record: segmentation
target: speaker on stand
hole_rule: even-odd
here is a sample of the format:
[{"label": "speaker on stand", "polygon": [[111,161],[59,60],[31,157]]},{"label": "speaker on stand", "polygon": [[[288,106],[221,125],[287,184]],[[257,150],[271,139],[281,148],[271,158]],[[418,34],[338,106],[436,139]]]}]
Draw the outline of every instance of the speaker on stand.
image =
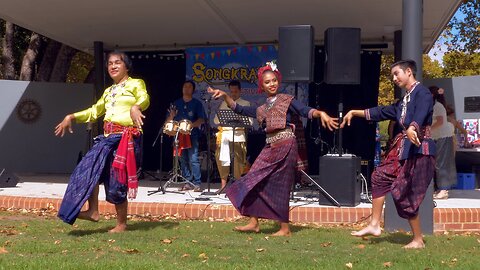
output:
[{"label": "speaker on stand", "polygon": [[360,28],[329,28],[324,32],[325,50],[325,58],[324,79],[325,83],[335,85],[345,85],[360,84],[361,56],[361,39]]},{"label": "speaker on stand", "polygon": [[[324,82],[331,85],[345,85],[360,84],[361,50],[360,28],[329,28],[324,32],[325,48],[325,57],[324,78]],[[338,116],[340,124],[343,120],[343,90],[339,88]],[[342,129],[338,129],[338,143],[337,147],[339,156],[342,156],[343,152],[343,138]]]},{"label": "speaker on stand", "polygon": [[289,26],[283,26],[279,27],[279,42],[278,63],[279,69],[282,73],[282,78],[284,82],[292,82],[296,83],[301,82],[309,82],[313,81],[314,45],[314,30],[312,25],[291,25]]}]

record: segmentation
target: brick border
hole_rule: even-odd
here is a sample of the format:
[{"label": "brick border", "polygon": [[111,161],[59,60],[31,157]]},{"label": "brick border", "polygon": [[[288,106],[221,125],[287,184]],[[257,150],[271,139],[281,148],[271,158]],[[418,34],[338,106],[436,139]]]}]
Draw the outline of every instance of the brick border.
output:
[{"label": "brick border", "polygon": [[[241,217],[232,205],[205,204],[185,203],[158,203],[136,202],[129,202],[128,213],[134,215],[151,215],[155,216],[166,215],[174,216],[181,219],[235,219]],[[332,207],[313,207],[303,206],[301,207],[292,207],[290,214],[291,222],[300,223],[333,224],[352,224],[365,220],[370,216],[371,208],[358,208],[344,207],[340,208]],[[480,208],[434,208],[434,232],[438,233],[447,231],[464,232],[480,232]],[[9,208],[32,209],[59,209],[62,199],[24,197],[12,196],[0,196],[0,207]],[[99,201],[99,210],[101,214],[115,213],[115,206],[105,201]]]}]

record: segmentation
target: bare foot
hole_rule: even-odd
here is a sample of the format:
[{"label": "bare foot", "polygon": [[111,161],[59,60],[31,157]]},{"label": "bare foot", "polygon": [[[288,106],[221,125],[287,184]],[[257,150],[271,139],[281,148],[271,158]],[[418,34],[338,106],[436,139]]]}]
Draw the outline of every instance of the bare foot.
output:
[{"label": "bare foot", "polygon": [[421,240],[412,240],[410,243],[402,247],[405,249],[421,249],[425,248],[425,245],[423,241]]},{"label": "bare foot", "polygon": [[250,232],[259,233],[260,230],[258,224],[256,225],[250,224],[246,224],[248,225],[241,226],[237,226],[233,229],[236,231],[243,232]]},{"label": "bare foot", "polygon": [[108,231],[110,232],[108,233],[118,233],[126,231],[127,225],[125,224],[123,225],[118,225],[112,229]]},{"label": "bare foot", "polygon": [[291,236],[291,231],[288,231],[280,230],[275,233],[270,236],[272,236],[276,237],[277,236],[283,236],[287,237]]},{"label": "bare foot", "polygon": [[92,211],[86,210],[88,211],[81,211],[78,216],[77,218],[80,219],[86,220],[94,222],[98,222],[99,220],[99,212],[97,211]]},{"label": "bare foot", "polygon": [[360,237],[368,235],[379,236],[381,235],[381,228],[377,226],[368,225],[368,226],[358,231],[352,231],[350,235]]}]

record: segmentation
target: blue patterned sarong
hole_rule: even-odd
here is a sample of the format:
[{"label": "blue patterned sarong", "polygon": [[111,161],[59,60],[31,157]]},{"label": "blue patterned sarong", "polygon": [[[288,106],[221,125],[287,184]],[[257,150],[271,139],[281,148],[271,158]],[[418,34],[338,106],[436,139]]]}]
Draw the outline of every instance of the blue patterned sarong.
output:
[{"label": "blue patterned sarong", "polygon": [[[83,158],[74,170],[71,176],[57,216],[65,222],[69,224],[73,224],[78,216],[81,209],[90,196],[97,184],[104,182],[106,197],[107,201],[114,204],[119,204],[126,201],[128,189],[127,185],[120,184],[114,176],[111,166],[114,156],[115,151],[121,138],[121,134],[113,134],[106,137],[102,135],[96,137],[94,141],[94,145]],[[135,139],[135,151],[137,162],[139,161],[140,151],[140,137]]]}]

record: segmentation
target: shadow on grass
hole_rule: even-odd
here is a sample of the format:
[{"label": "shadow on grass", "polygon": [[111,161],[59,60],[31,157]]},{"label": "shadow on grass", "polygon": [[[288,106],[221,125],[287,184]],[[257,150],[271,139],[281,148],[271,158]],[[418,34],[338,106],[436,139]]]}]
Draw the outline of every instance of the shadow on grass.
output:
[{"label": "shadow on grass", "polygon": [[373,237],[369,239],[372,244],[378,244],[383,242],[387,242],[395,244],[400,244],[405,245],[411,242],[412,238],[412,236],[404,233],[398,232],[394,233],[390,233],[384,236],[378,237]]},{"label": "shadow on grass", "polygon": [[[280,228],[281,227],[277,224],[262,224],[261,222],[260,227],[260,232],[258,233],[268,234],[272,234],[277,232]],[[305,229],[305,227],[293,225],[290,225],[290,229],[292,233],[296,233],[304,229]],[[248,234],[253,232],[242,232],[236,231],[236,232]]]},{"label": "shadow on grass", "polygon": [[[140,221],[132,222],[132,221],[128,223],[127,231],[146,231],[151,230],[157,227],[161,227],[165,229],[171,229],[175,227],[179,226],[179,222],[175,221],[163,221],[159,222],[151,221]],[[113,228],[110,224],[109,226],[105,226],[100,228],[88,230],[74,230],[69,232],[68,234],[74,236],[83,236],[95,234],[100,233],[106,233]]]}]

